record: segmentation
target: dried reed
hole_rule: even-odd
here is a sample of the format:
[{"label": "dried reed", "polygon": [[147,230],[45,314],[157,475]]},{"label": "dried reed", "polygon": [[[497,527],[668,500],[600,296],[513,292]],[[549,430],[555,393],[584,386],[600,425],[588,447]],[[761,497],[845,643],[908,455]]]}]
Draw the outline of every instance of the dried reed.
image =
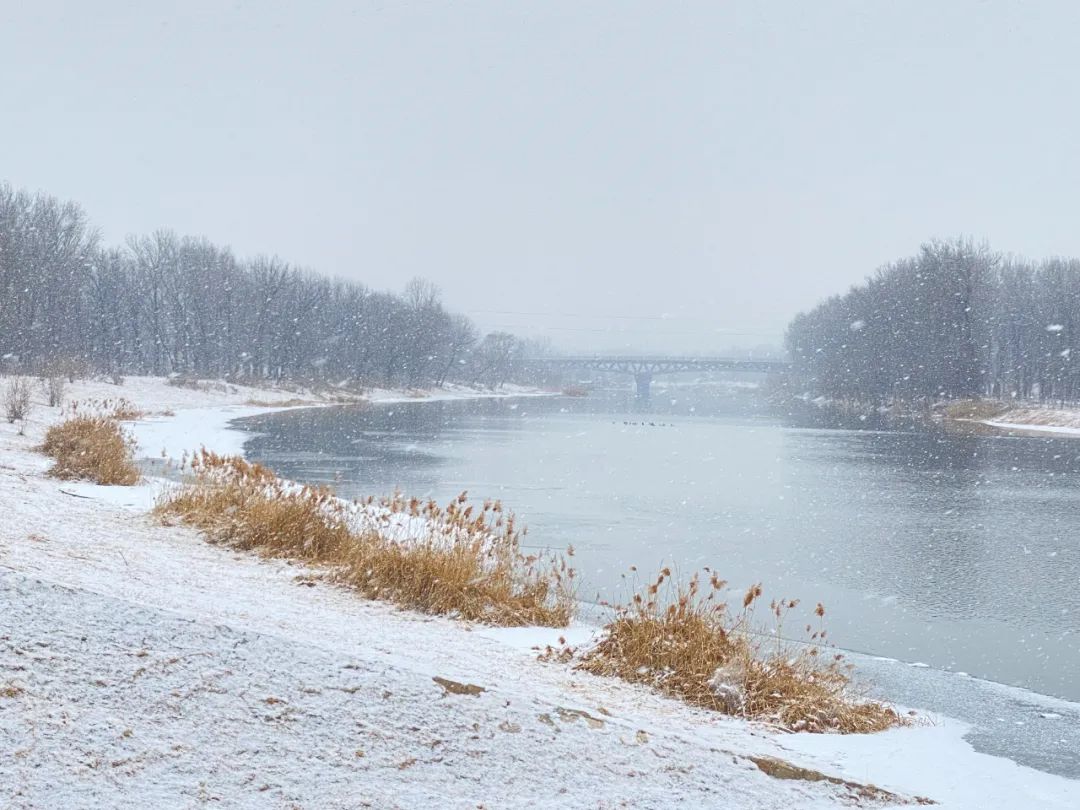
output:
[{"label": "dried reed", "polygon": [[462,495],[446,507],[398,496],[378,502],[349,503],[335,498],[328,488],[297,485],[280,479],[263,466],[235,457],[225,457],[204,450],[191,460],[192,480],[162,501],[156,509],[161,516],[173,516],[204,531],[213,541],[326,567],[330,577],[370,598],[384,599],[409,608],[500,625],[566,625],[572,616],[574,574],[563,559],[542,559],[521,553],[520,536],[512,515],[504,514],[500,504],[488,502],[476,510]]},{"label": "dried reed", "polygon": [[[851,692],[849,674],[841,656],[829,653],[824,645],[825,628],[807,626],[809,644],[798,648],[780,641],[784,618],[798,603],[794,601],[775,602],[770,606],[776,623],[774,645],[763,644],[752,631],[754,607],[762,595],[761,585],[752,586],[743,597],[741,613],[733,617],[722,595],[728,584],[707,569],[708,587],[703,589],[697,574],[684,586],[675,584],[667,568],[641,592],[635,593],[628,605],[617,607],[614,620],[607,625],[600,642],[584,654],[578,667],[584,671],[649,685],[695,705],[743,717],[768,720],[795,731],[857,733],[878,731],[908,722],[882,703],[862,700]],[[825,611],[819,603],[815,612],[820,621]]]},{"label": "dried reed", "polygon": [[139,481],[140,474],[133,460],[133,439],[124,432],[113,417],[87,414],[72,417],[48,429],[41,450],[56,461],[48,475],[64,479],[86,479],[102,485],[133,485]]}]

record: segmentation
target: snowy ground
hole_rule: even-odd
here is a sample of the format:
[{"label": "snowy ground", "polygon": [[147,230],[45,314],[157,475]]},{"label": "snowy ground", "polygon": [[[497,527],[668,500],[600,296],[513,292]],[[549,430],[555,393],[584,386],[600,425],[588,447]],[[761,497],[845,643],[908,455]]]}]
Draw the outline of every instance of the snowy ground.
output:
[{"label": "snowy ground", "polygon": [[[568,665],[538,662],[532,646],[556,639],[558,631],[491,629],[397,610],[303,578],[301,568],[212,547],[187,528],[158,526],[146,513],[159,484],[113,489],[46,479],[47,461],[31,449],[58,412],[38,404],[25,437],[0,424],[0,805],[6,807],[190,807],[212,803],[225,807],[605,807],[804,808],[878,806],[919,796],[956,808],[1080,808],[1080,784],[975,752],[963,740],[964,726],[948,719],[870,737],[789,735],[690,708],[633,686],[574,672]],[[227,420],[249,412],[248,401],[285,402],[295,394],[247,390],[189,391],[151,380],[131,380],[121,389],[79,385],[70,396],[122,395],[147,410],[176,412],[135,426],[144,454],[195,448],[237,449]],[[813,781],[770,777],[750,757],[775,757],[837,779]],[[896,794],[868,796],[857,786],[871,783]],[[572,641],[586,639],[592,629],[579,626]]]},{"label": "snowy ground", "polygon": [[1040,408],[1013,408],[991,420],[986,420],[982,423],[999,429],[1017,432],[1048,433],[1062,435],[1080,435],[1080,410]]}]

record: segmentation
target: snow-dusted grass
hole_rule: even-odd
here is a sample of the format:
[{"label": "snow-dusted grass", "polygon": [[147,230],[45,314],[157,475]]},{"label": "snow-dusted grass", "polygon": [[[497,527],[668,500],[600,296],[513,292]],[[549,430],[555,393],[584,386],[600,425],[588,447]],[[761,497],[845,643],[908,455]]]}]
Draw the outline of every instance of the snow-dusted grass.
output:
[{"label": "snow-dusted grass", "polygon": [[[466,807],[807,808],[886,806],[925,795],[946,808],[1080,807],[1080,784],[974,752],[962,738],[965,727],[948,719],[873,735],[791,735],[688,706],[645,688],[576,671],[571,665],[537,662],[537,649],[558,641],[586,645],[595,628],[491,628],[397,609],[315,580],[306,567],[207,544],[191,527],[163,527],[147,513],[162,485],[153,479],[135,487],[106,487],[46,478],[48,459],[33,450],[60,412],[36,402],[24,437],[15,425],[0,424],[0,806],[17,808],[136,807],[187,808],[204,804],[243,808]],[[268,401],[275,392],[194,392],[163,385],[162,381],[128,380],[122,394],[146,412],[175,411],[176,417],[156,417],[156,437],[188,450],[231,435],[226,424],[248,400]],[[117,395],[79,383],[68,391],[78,398]],[[161,446],[142,445],[146,455],[156,456]]]},{"label": "snow-dusted grass", "polygon": [[[394,497],[373,511],[403,516],[429,528],[406,538],[398,530],[385,531],[371,516],[373,504],[350,504],[335,498],[329,490],[283,482],[266,468],[235,456],[222,456],[203,450],[191,462],[193,480],[164,497],[156,512],[197,527],[213,540],[238,548],[305,562],[322,568],[337,583],[344,583],[368,598],[386,599],[412,609],[500,625],[568,625],[574,604],[573,573],[562,560],[543,561],[523,555],[513,514],[504,513],[501,504],[486,502],[478,510],[461,496],[446,507]],[[401,525],[387,519],[388,528]]]},{"label": "snow-dusted grass", "polygon": [[71,417],[50,427],[46,432],[42,448],[44,453],[55,460],[49,474],[57,478],[90,480],[97,484],[131,486],[140,480],[139,471],[134,462],[132,450],[133,440],[125,434],[117,421],[108,416],[86,414]]},{"label": "snow-dusted grass", "polygon": [[[728,584],[707,570],[708,583],[702,588],[697,574],[685,585],[673,583],[670,570],[665,568],[654,581],[635,594],[628,605],[619,607],[599,642],[587,650],[578,667],[595,674],[616,676],[635,683],[649,684],[665,693],[709,709],[775,723],[793,731],[855,733],[875,733],[907,722],[897,711],[878,702],[862,700],[850,693],[850,679],[840,656],[824,646],[824,627],[810,631],[810,645],[796,649],[773,643],[768,650],[751,632],[753,609],[762,594],[761,585],[751,586],[744,598],[740,615],[730,616],[723,595]],[[776,636],[781,639],[783,618],[797,605],[796,601],[774,601],[769,609],[778,626]],[[820,603],[815,610],[820,619],[825,613]]]},{"label": "snow-dusted grass", "polygon": [[943,407],[943,414],[948,419],[964,421],[980,421],[993,418],[1010,409],[1008,404],[997,400],[983,400],[971,399],[969,400],[960,400],[946,403]]}]

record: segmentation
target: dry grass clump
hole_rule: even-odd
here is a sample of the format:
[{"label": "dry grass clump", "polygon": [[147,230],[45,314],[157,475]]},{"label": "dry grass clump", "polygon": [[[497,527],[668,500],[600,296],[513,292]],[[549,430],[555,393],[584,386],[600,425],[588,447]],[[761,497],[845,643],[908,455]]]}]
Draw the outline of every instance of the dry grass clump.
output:
[{"label": "dry grass clump", "polygon": [[329,567],[331,578],[371,598],[384,599],[409,608],[495,624],[565,626],[571,617],[573,604],[573,574],[564,561],[546,561],[522,555],[512,515],[504,515],[500,505],[489,502],[476,511],[462,496],[445,508],[398,496],[380,502],[350,503],[339,500],[326,488],[297,485],[277,479],[269,469],[236,457],[223,457],[204,450],[190,462],[195,478],[157,506],[160,515],[176,517],[204,531],[213,541]]},{"label": "dry grass clump", "polygon": [[335,561],[345,551],[351,536],[345,518],[328,491],[322,488],[304,487],[289,488],[266,468],[237,457],[223,457],[204,450],[189,462],[196,480],[171,494],[156,508],[160,514],[174,516],[208,534],[212,540],[245,550],[259,550],[272,556],[294,557],[317,563]]},{"label": "dry grass clump", "polygon": [[208,392],[229,393],[236,390],[223,381],[203,380],[193,377],[182,375],[173,375],[168,377],[166,382],[169,386],[203,392]]},{"label": "dry grass clump", "polygon": [[[840,655],[827,654],[824,645],[825,629],[807,626],[810,644],[798,649],[786,647],[780,640],[784,616],[798,604],[794,601],[775,602],[770,606],[776,620],[776,647],[766,650],[751,632],[753,609],[762,592],[760,585],[752,586],[744,597],[741,614],[732,618],[721,595],[727,584],[709,571],[708,593],[702,591],[697,574],[686,587],[673,584],[668,568],[627,606],[619,607],[599,644],[585,653],[578,668],[592,673],[647,684],[695,705],[743,717],[768,720],[795,731],[855,733],[874,732],[907,722],[892,709],[879,703],[861,700],[851,694],[849,675]],[[820,620],[825,610],[819,603],[815,612]]]},{"label": "dry grass clump", "polygon": [[1009,405],[1001,402],[988,400],[962,400],[949,403],[944,407],[944,414],[947,419],[980,421],[992,419],[1009,410]]},{"label": "dry grass clump", "polygon": [[134,485],[140,480],[140,474],[133,460],[133,439],[125,434],[113,417],[97,415],[79,415],[48,428],[41,450],[56,461],[48,475],[64,479],[86,479],[102,485]]},{"label": "dry grass clump", "polygon": [[576,574],[564,559],[522,554],[520,542],[525,530],[519,530],[513,514],[505,512],[500,501],[484,501],[477,509],[463,493],[443,508],[431,500],[407,499],[398,494],[389,499],[365,504],[367,524],[353,548],[345,580],[372,598],[388,598],[403,605],[430,612],[455,614],[467,619],[512,626],[519,625],[567,626],[572,616],[574,603],[573,581]]},{"label": "dry grass clump", "polygon": [[121,397],[116,398],[77,400],[71,403],[69,407],[63,408],[62,413],[71,416],[82,414],[88,414],[102,417],[117,421],[133,421],[141,418],[146,414],[128,400]]}]

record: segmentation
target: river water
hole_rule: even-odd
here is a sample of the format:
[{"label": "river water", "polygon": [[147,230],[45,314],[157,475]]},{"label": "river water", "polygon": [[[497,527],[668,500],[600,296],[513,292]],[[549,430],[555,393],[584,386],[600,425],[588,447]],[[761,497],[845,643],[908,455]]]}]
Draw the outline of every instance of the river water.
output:
[{"label": "river water", "polygon": [[[960,673],[1073,701],[1080,700],[1080,439],[963,435],[919,428],[899,429],[859,422],[841,427],[817,409],[801,406],[775,408],[754,391],[721,386],[655,386],[651,402],[644,407],[625,391],[599,392],[589,397],[431,402],[291,411],[244,421],[253,433],[245,452],[290,479],[331,484],[349,497],[394,491],[445,501],[466,489],[473,498],[501,498],[529,527],[528,544],[558,548],[574,545],[582,599],[618,599],[628,594],[624,575],[633,564],[647,576],[666,564],[686,574],[710,565],[740,592],[753,582],[764,582],[766,596],[797,598],[809,606],[822,601],[832,641],[848,650],[925,666],[935,673]],[[1028,752],[1056,734],[1050,750],[1025,759],[1033,764],[1078,776],[1076,715],[1069,711],[1070,731],[1061,737],[1060,723],[1022,743]],[[1030,710],[1010,725],[1061,713]]]}]

